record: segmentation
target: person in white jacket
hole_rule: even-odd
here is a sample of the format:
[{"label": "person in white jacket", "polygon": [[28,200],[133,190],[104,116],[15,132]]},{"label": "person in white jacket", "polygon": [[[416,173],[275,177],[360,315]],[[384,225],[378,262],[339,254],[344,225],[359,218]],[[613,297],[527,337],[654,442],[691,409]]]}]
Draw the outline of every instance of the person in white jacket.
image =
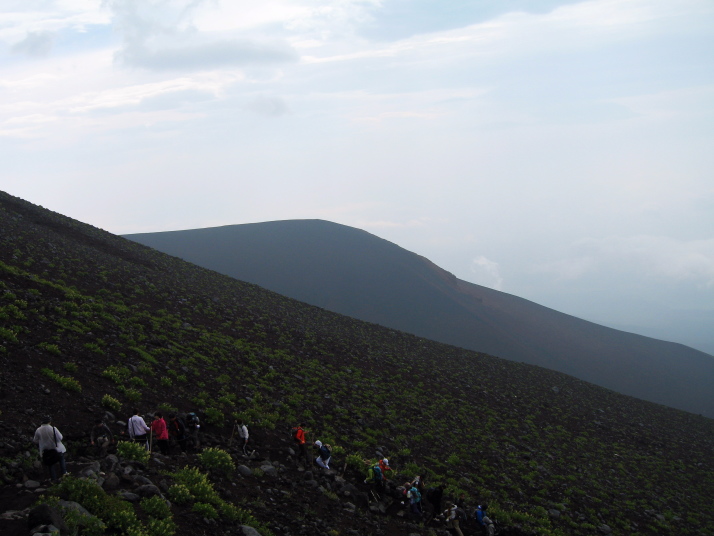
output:
[{"label": "person in white jacket", "polygon": [[238,435],[243,443],[242,448],[244,455],[248,456],[247,447],[249,437],[249,433],[246,425],[243,420],[239,420],[236,424]]},{"label": "person in white jacket", "polygon": [[149,447],[147,441],[147,434],[150,430],[150,428],[139,414],[139,410],[135,408],[133,411],[133,415],[128,421],[127,425],[129,436],[134,442],[143,443],[147,451]]},{"label": "person in white jacket", "polygon": [[[64,456],[66,448],[62,443],[63,435],[51,423],[52,419],[49,415],[42,419],[42,425],[36,429],[33,440],[39,447],[40,456],[43,461],[43,465],[49,468],[51,479],[56,480],[67,472]],[[60,474],[57,476],[57,467],[59,464]],[[56,454],[49,452],[55,450]],[[45,456],[45,451],[48,451]]]}]

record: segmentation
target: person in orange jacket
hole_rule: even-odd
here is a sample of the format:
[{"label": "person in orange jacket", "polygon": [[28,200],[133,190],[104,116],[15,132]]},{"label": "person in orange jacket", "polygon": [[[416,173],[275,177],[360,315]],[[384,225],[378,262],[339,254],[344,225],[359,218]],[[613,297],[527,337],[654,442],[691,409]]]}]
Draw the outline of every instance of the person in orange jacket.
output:
[{"label": "person in orange jacket", "polygon": [[293,437],[296,443],[297,448],[299,453],[298,460],[302,458],[305,462],[307,467],[311,467],[311,458],[309,453],[307,447],[305,436],[304,423],[300,423],[293,431]]},{"label": "person in orange jacket", "polygon": [[386,473],[386,471],[392,471],[392,469],[389,465],[389,461],[387,458],[383,458],[379,460],[379,466],[381,470],[382,474],[382,478],[385,482],[387,480]]}]

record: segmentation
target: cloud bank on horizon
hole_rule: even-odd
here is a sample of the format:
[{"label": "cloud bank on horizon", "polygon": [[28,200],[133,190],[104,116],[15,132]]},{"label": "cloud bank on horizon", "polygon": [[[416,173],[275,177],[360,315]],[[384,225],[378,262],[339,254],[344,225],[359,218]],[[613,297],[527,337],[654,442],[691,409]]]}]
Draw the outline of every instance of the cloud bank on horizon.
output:
[{"label": "cloud bank on horizon", "polygon": [[589,320],[714,352],[714,4],[709,0],[543,0],[502,0],[437,2],[433,0],[7,0],[0,9],[0,189],[118,234],[299,218],[320,218],[362,228],[418,253],[465,280],[502,290]]}]

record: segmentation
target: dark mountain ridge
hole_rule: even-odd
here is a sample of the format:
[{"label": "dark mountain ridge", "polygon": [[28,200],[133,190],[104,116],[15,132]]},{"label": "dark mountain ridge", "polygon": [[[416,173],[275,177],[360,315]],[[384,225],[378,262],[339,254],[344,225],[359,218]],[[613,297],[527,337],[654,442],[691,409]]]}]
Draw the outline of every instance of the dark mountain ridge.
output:
[{"label": "dark mountain ridge", "polygon": [[130,239],[234,278],[257,284],[284,295],[342,314],[457,346],[557,370],[625,394],[711,417],[714,413],[714,357],[686,346],[612,329],[559,312],[518,297],[460,280],[423,257],[361,230],[320,220],[292,220],[179,231],[126,235]]},{"label": "dark mountain ridge", "polygon": [[[395,485],[422,473],[430,485],[445,484],[445,495],[470,511],[485,500],[503,527],[503,536],[549,536],[610,534],[699,536],[714,533],[714,420],[624,396],[557,372],[461,349],[329,312],[184,262],[0,192],[0,534],[11,536],[28,534],[28,507],[39,499],[57,505],[48,494],[79,502],[93,515],[67,533],[145,536],[251,535],[242,526],[255,527],[261,536],[447,535],[442,522],[425,526],[405,516],[403,505],[386,495],[374,500],[366,483],[362,459],[388,455]],[[215,467],[217,450],[182,454],[176,445],[169,457],[156,453],[141,463],[117,450],[117,458],[98,458],[89,445],[89,430],[96,417],[103,415],[116,434],[134,406],[144,413],[198,410],[202,419],[201,446],[219,449],[238,467]],[[47,412],[64,435],[71,477],[47,490],[31,437]],[[332,470],[325,472],[299,463],[288,436],[290,427],[302,420],[308,424],[310,440],[320,439],[334,446]],[[234,418],[247,421],[255,454],[246,457],[231,436]],[[158,492],[172,502],[149,505],[143,500]],[[472,521],[465,523],[467,535],[477,532]]]}]

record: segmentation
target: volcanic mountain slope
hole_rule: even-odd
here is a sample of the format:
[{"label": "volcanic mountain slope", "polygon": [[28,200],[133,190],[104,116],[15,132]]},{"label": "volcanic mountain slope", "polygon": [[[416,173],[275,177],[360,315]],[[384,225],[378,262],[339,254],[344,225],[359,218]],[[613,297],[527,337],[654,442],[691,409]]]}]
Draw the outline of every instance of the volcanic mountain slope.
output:
[{"label": "volcanic mountain slope", "polygon": [[517,297],[460,280],[424,258],[361,230],[320,220],[293,220],[170,232],[127,235],[130,239],[196,264],[335,312],[450,344],[564,372],[622,393],[714,418],[714,357],[683,345],[649,338],[605,327],[570,316]]},{"label": "volcanic mountain slope", "polygon": [[[597,533],[697,535],[714,533],[714,422],[706,418],[624,396],[560,373],[461,349],[329,312],[193,265],[0,193],[0,479],[0,533],[14,536],[27,530],[24,509],[40,495],[33,482],[42,480],[31,437],[43,414],[50,412],[66,439],[71,472],[97,481],[72,478],[47,491],[81,502],[116,534],[242,534],[240,524],[256,526],[261,535],[444,534],[443,525],[424,526],[399,516],[402,508],[386,496],[375,502],[364,483],[363,459],[386,453],[397,473],[390,476],[396,484],[423,473],[430,485],[445,484],[446,495],[470,509],[485,500],[508,534],[592,535]],[[96,463],[87,448],[89,427],[107,408],[124,420],[134,405],[143,413],[198,410],[203,422],[203,445],[225,450],[240,468],[216,468],[217,451],[167,457],[155,453],[149,462],[136,463],[126,454]],[[334,445],[332,472],[298,469],[287,431],[299,420],[307,421],[311,437]],[[233,417],[247,420],[257,454],[245,458],[230,440]],[[129,501],[159,490],[173,501],[161,518],[176,524],[175,530],[151,517],[166,506]],[[122,428],[109,417],[115,432]]]}]

